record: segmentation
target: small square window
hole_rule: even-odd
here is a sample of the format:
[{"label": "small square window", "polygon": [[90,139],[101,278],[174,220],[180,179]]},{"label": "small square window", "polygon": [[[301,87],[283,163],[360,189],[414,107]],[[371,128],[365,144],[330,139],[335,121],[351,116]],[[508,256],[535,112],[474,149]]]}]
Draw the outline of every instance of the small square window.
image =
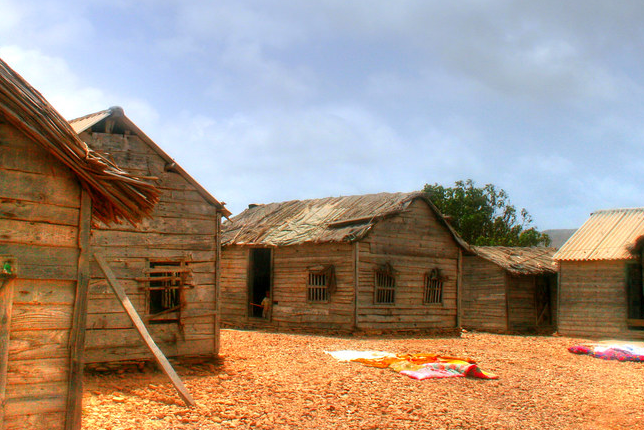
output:
[{"label": "small square window", "polygon": [[396,282],[393,271],[389,265],[385,266],[387,267],[376,270],[375,277],[375,304],[391,304],[395,303],[395,286]]},{"label": "small square window", "polygon": [[440,275],[440,271],[438,269],[434,269],[425,274],[424,281],[423,304],[442,304],[443,280]]}]

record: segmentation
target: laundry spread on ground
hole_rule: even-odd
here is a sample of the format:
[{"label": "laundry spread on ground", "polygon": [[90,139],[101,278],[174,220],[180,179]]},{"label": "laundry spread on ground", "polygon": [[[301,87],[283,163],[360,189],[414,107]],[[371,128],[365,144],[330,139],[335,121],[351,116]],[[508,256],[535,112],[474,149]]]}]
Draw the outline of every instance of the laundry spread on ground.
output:
[{"label": "laundry spread on ground", "polygon": [[584,344],[572,346],[568,348],[569,351],[576,354],[585,354],[593,356],[593,357],[608,360],[627,361],[644,362],[644,347],[626,343],[621,343],[617,344]]},{"label": "laundry spread on ground", "polygon": [[478,367],[474,360],[433,354],[396,354],[380,351],[366,351],[343,350],[339,351],[324,351],[340,361],[347,361],[358,362],[368,366],[380,368],[388,368],[407,376],[418,380],[455,377],[469,377],[485,379],[498,379],[497,375],[484,371]]}]

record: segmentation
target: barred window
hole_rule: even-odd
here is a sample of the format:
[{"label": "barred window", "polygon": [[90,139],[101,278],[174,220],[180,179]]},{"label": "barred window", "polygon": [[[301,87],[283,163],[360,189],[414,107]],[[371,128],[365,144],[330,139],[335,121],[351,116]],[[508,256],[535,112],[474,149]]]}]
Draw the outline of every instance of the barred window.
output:
[{"label": "barred window", "polygon": [[323,272],[309,272],[308,278],[307,289],[307,302],[328,302],[329,298],[328,279],[327,273]]},{"label": "barred window", "polygon": [[376,270],[375,277],[375,304],[391,304],[395,303],[395,277],[391,268],[388,264],[386,267]]},{"label": "barred window", "polygon": [[185,285],[187,271],[184,260],[176,260],[172,261],[151,261],[147,271],[148,291],[148,313],[153,323],[175,322],[180,319],[180,311],[183,305],[183,289]]},{"label": "barred window", "polygon": [[337,283],[335,271],[335,266],[331,264],[321,265],[308,268],[309,272],[307,284],[307,301],[311,303],[322,303],[329,302],[330,298],[337,290]]},{"label": "barred window", "polygon": [[436,268],[425,274],[424,281],[423,304],[438,304],[442,303],[443,281],[439,269]]}]

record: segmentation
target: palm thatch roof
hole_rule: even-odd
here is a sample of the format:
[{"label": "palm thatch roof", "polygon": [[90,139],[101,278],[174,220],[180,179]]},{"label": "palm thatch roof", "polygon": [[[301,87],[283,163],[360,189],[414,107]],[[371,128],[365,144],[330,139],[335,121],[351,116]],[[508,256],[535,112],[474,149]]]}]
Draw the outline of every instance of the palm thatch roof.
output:
[{"label": "palm thatch roof", "polygon": [[125,115],[123,109],[118,105],[102,111],[86,115],[82,117],[70,120],[69,123],[77,134],[80,134],[104,121],[111,120],[119,121],[128,130],[137,136],[166,162],[167,169],[178,174],[194,187],[197,192],[210,204],[212,205],[225,216],[228,217],[232,214],[224,205],[215,198],[193,178],[172,158]]},{"label": "palm thatch roof", "polygon": [[517,275],[529,275],[552,274],[557,272],[557,266],[553,258],[557,248],[535,247],[515,247],[493,246],[474,246],[473,249],[478,256],[495,264],[512,274]]},{"label": "palm thatch roof", "polygon": [[366,236],[373,226],[382,220],[399,214],[407,210],[415,200],[423,200],[437,216],[439,220],[449,231],[458,245],[469,251],[469,247],[452,228],[429,199],[426,193],[419,192],[409,193],[385,193],[304,200],[298,200],[260,205],[252,205],[246,210],[223,224],[222,245],[234,245],[284,246],[307,243],[350,242],[359,240]]},{"label": "palm thatch roof", "polygon": [[0,59],[0,113],[7,121],[30,137],[74,172],[79,179],[83,187],[89,191],[93,204],[94,216],[104,222],[121,222],[125,220],[136,223],[150,214],[158,199],[158,190],[148,181],[131,175],[100,154],[90,149],[77,135],[66,120],[52,107],[38,91]]}]

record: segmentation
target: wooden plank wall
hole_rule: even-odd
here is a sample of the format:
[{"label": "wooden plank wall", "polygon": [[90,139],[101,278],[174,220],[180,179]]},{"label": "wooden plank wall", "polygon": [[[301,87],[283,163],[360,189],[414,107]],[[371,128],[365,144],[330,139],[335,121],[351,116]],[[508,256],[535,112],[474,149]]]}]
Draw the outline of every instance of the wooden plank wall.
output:
[{"label": "wooden plank wall", "polygon": [[[354,286],[352,244],[337,244],[301,245],[273,248],[273,279],[272,298],[274,303],[271,321],[255,321],[255,323],[287,328],[326,329],[349,330],[353,329],[353,314]],[[248,324],[248,267],[250,247],[236,245],[223,247],[221,264],[222,270],[222,320],[229,324]],[[334,264],[338,291],[331,295],[328,303],[307,303],[307,285],[309,268],[329,264]]]},{"label": "wooden plank wall", "polygon": [[64,427],[70,361],[68,346],[77,276],[78,252],[77,246],[80,198],[80,187],[74,175],[50,155],[11,126],[3,122],[0,116],[0,215],[0,254],[10,254],[18,258],[19,276],[14,282],[13,314],[11,319],[4,429],[22,429],[26,428],[59,429]]},{"label": "wooden plank wall", "polygon": [[508,310],[509,330],[523,332],[536,330],[536,301],[535,280],[535,276],[514,276],[508,275],[507,279],[508,291]]},{"label": "wooden plank wall", "polygon": [[[328,329],[349,330],[353,329],[353,320],[354,282],[352,245],[345,243],[330,243],[317,245],[307,244],[275,248],[274,253],[273,294],[274,303],[272,321],[274,325],[286,327],[304,327],[318,329]],[[329,296],[329,303],[307,303],[307,287],[309,268],[332,264],[335,268],[337,291]]]},{"label": "wooden plank wall", "polygon": [[248,319],[248,279],[249,247],[235,245],[222,247],[221,270],[221,291],[220,295],[221,305],[221,317],[223,323],[230,324],[235,324],[246,323]]},{"label": "wooden plank wall", "polygon": [[504,270],[498,266],[478,256],[465,256],[463,263],[463,283],[461,291],[462,295],[461,300],[462,305],[461,316],[462,326],[466,328],[494,332],[507,332],[506,281],[506,275]]},{"label": "wooden plank wall", "polygon": [[627,325],[626,272],[625,261],[588,261],[580,262],[560,261],[559,313],[558,328],[560,335],[599,338],[613,337],[644,338],[644,331],[629,330]]},{"label": "wooden plank wall", "polygon": [[[457,266],[459,249],[448,230],[441,224],[431,209],[422,200],[416,200],[406,212],[378,223],[369,234],[359,245],[359,255],[358,328],[380,330],[417,329],[455,329],[457,322]],[[389,262],[396,272],[396,305],[374,304],[375,270],[378,266]],[[443,289],[443,304],[423,305],[423,290],[424,274],[437,266],[445,278]]]},{"label": "wooden plank wall", "polygon": [[[179,174],[165,170],[166,161],[137,136],[99,133],[84,133],[80,136],[94,149],[109,153],[120,166],[135,174],[158,177],[158,184],[161,191],[160,202],[153,212],[152,219],[145,220],[136,228],[127,224],[108,227],[100,224],[92,231],[92,247],[103,254],[140,315],[144,317],[147,311],[145,290],[140,289],[146,284],[135,279],[143,277],[151,259],[171,259],[187,258],[190,262],[188,267],[192,269],[195,288],[185,290],[186,306],[182,311],[183,330],[175,323],[147,325],[154,339],[167,356],[215,354],[216,343],[215,312],[215,275],[217,216],[216,209],[205,201],[201,194]],[[129,319],[112,293],[98,265],[92,261],[87,339],[86,344],[86,362],[91,363],[150,358],[150,354],[140,340]]]}]

